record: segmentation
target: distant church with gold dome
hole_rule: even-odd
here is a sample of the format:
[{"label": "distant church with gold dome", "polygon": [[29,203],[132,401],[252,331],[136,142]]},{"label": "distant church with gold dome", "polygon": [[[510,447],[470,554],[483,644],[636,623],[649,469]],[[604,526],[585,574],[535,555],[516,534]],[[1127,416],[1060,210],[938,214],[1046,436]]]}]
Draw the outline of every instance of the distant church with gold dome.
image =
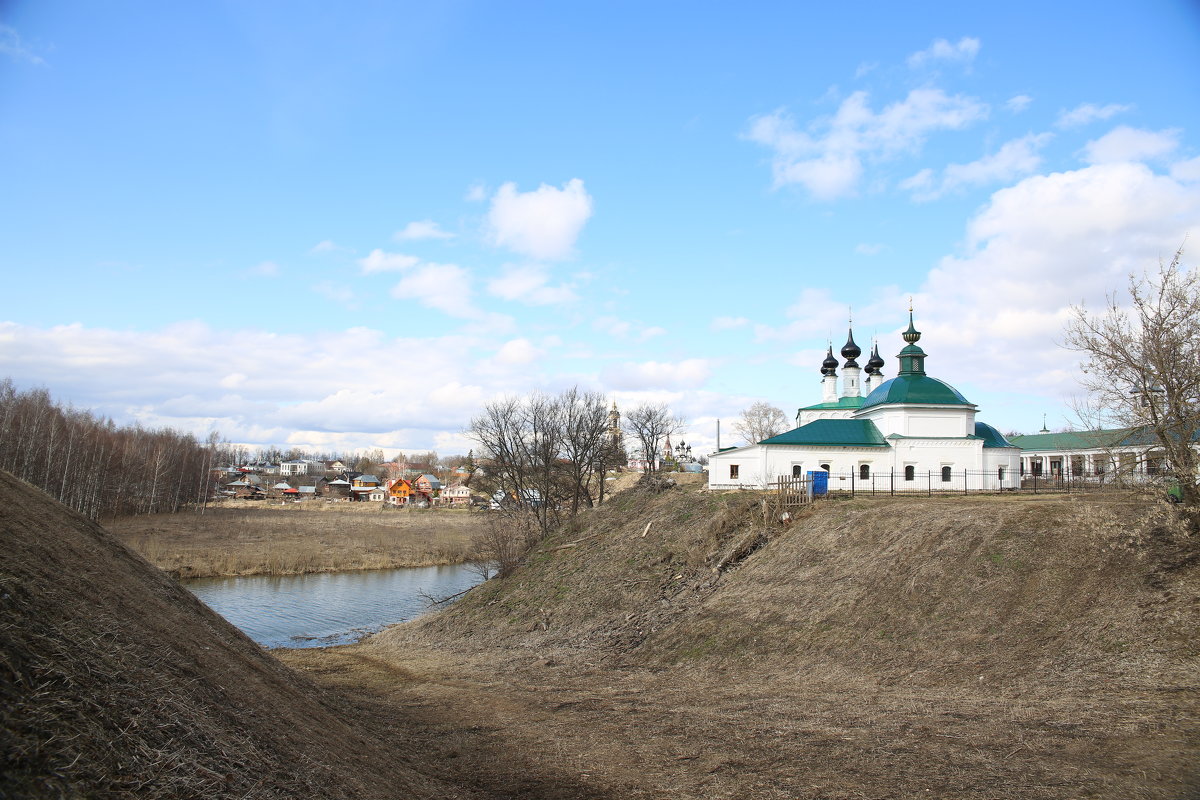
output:
[{"label": "distant church with gold dome", "polygon": [[925,358],[910,310],[909,328],[902,334],[905,345],[898,354],[899,374],[887,380],[884,375],[885,363],[875,344],[864,368],[856,361],[863,353],[854,340],[852,327],[840,352],[844,362],[840,364],[830,347],[821,367],[822,402],[798,408],[795,429],[753,444],[720,450],[709,457],[709,488],[763,488],[783,477],[805,477],[811,472],[827,472],[831,489],[850,488],[841,482],[850,482],[859,490],[913,489],[954,490],[1006,489],[1020,487],[1020,451],[995,428],[976,419],[977,407],[950,385],[925,373]]}]

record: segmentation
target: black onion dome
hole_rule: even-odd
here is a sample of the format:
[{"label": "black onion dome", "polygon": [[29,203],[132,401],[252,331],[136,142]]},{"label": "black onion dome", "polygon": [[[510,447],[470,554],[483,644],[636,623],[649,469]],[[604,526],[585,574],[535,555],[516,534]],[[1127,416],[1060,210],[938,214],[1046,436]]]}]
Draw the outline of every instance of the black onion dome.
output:
[{"label": "black onion dome", "polygon": [[821,374],[827,376],[836,374],[836,370],[839,364],[832,352],[831,344],[828,349],[827,356],[822,363]]},{"label": "black onion dome", "polygon": [[859,366],[855,360],[861,354],[861,350],[853,340],[852,327],[848,333],[848,338],[846,343],[843,347],[840,352],[843,357],[847,359],[844,367],[851,368],[856,368]]},{"label": "black onion dome", "polygon": [[872,350],[870,357],[866,365],[866,372],[873,375],[880,373],[880,369],[885,363],[879,354],[877,342],[875,343]]}]

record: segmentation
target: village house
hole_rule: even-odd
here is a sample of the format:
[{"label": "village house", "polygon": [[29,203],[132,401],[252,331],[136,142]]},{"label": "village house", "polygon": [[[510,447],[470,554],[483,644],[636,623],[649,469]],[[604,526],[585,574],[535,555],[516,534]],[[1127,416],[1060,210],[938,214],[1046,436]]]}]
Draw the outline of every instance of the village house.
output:
[{"label": "village house", "polygon": [[314,474],[319,475],[325,473],[325,467],[324,462],[308,459],[295,459],[281,462],[279,473],[281,476],[304,475]]},{"label": "village house", "polygon": [[225,484],[224,491],[227,496],[243,499],[261,499],[267,494],[260,478],[256,475],[244,474],[235,481]]},{"label": "village house", "polygon": [[440,495],[442,487],[441,481],[435,476],[431,474],[423,474],[413,481],[413,488],[425,501],[431,503]]},{"label": "village house", "polygon": [[471,500],[470,489],[466,486],[461,484],[457,484],[443,489],[439,499],[442,504],[453,506],[468,505]]},{"label": "village house", "polygon": [[350,482],[342,479],[327,480],[323,478],[316,481],[316,490],[319,495],[329,499],[348,499],[351,495],[352,486]]},{"label": "village house", "polygon": [[393,480],[386,486],[387,492],[387,501],[390,505],[397,506],[406,506],[411,500],[415,493],[411,482],[403,478],[398,478]]},{"label": "village house", "polygon": [[267,498],[276,499],[283,497],[285,492],[293,488],[287,481],[280,481],[272,486],[267,490]]}]

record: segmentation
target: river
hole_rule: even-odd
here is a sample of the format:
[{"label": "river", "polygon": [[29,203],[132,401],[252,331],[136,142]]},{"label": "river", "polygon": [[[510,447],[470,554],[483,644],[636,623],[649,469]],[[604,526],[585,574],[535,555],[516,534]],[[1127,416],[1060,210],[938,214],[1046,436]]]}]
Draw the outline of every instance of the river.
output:
[{"label": "river", "polygon": [[195,579],[184,583],[199,599],[261,645],[268,647],[315,647],[350,643],[392,624],[415,618],[428,610],[428,597],[443,598],[459,593],[479,582],[481,577],[465,565],[456,565],[285,576],[255,576]]}]

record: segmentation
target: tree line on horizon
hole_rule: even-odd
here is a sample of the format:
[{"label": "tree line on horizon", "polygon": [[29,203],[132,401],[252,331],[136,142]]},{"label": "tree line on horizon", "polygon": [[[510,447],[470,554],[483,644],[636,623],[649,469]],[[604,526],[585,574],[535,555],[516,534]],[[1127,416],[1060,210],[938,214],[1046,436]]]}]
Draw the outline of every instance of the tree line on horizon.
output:
[{"label": "tree line on horizon", "polygon": [[55,402],[47,388],[18,389],[10,378],[0,379],[0,467],[38,488],[91,520],[130,514],[179,511],[183,506],[207,499],[213,490],[212,468],[228,451],[228,445],[221,443],[214,432],[203,444],[192,435],[166,427],[149,430],[139,425],[119,426],[111,419]]}]

